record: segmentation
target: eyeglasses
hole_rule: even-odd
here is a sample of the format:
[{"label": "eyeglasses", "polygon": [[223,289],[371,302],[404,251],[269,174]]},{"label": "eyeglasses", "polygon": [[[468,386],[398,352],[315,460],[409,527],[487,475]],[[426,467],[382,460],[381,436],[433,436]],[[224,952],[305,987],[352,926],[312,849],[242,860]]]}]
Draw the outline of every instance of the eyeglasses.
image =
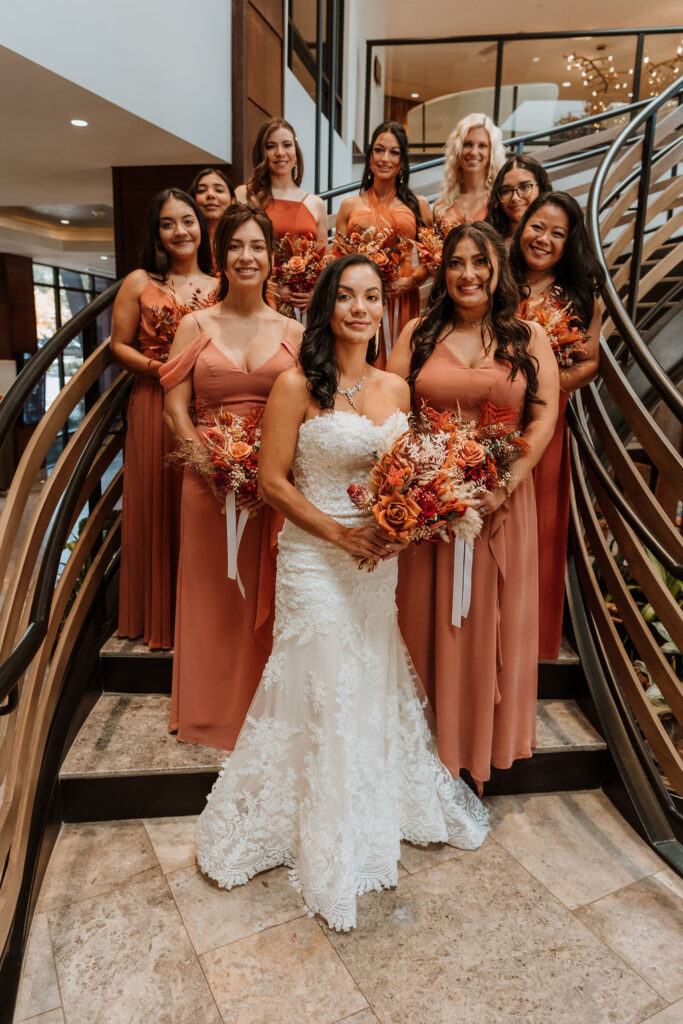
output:
[{"label": "eyeglasses", "polygon": [[528,198],[533,190],[536,186],[536,182],[528,181],[521,183],[518,187],[504,186],[499,191],[500,200],[504,202],[510,199],[515,194],[521,199]]}]

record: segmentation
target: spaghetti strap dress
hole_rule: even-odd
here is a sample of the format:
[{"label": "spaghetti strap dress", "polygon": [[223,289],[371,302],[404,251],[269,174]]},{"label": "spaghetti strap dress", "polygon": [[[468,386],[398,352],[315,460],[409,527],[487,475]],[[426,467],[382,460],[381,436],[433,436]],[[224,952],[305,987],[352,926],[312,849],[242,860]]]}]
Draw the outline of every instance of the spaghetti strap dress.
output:
[{"label": "spaghetti strap dress", "polygon": [[[180,553],[178,574],[172,694],[169,728],[181,741],[196,742],[226,750],[232,749],[271,651],[277,538],[283,519],[271,509],[263,506],[247,523],[238,550],[237,566],[246,594],[242,597],[236,580],[227,577],[226,515],[206,481],[192,469],[185,468],[182,481]],[[242,370],[204,333],[162,369],[162,383],[166,393],[191,374],[194,397],[208,410],[226,409],[240,416],[257,406],[264,406],[275,380],[282,371],[296,364],[296,351],[286,334],[278,350],[264,364],[250,372]]]},{"label": "spaghetti strap dress", "polygon": [[[399,558],[398,608],[400,629],[435,713],[439,757],[455,777],[465,768],[481,784],[490,778],[490,766],[509,768],[515,759],[530,757],[535,743],[535,710],[537,691],[537,643],[538,615],[536,517],[533,482],[530,475],[516,487],[509,499],[491,515],[485,516],[482,530],[474,545],[470,611],[458,629],[451,622],[454,546],[446,543],[411,545]],[[467,417],[475,418],[486,400],[510,415],[517,413],[510,429],[520,428],[526,396],[525,380],[521,373],[511,380],[508,365],[492,359],[474,370],[462,363],[442,341],[425,362],[416,380],[414,400],[416,409],[425,401],[438,410],[458,409]]]},{"label": "spaghetti strap dress", "polygon": [[[128,405],[124,465],[118,635],[125,638],[141,638],[152,649],[171,648],[173,641],[173,620],[175,604],[175,585],[178,557],[180,497],[180,476],[176,469],[165,465],[164,460],[173,448],[173,440],[163,421],[163,390],[158,380],[137,374]],[[215,292],[184,305],[157,282],[150,278],[140,297],[140,318],[137,342],[140,352],[148,358],[166,360],[179,320],[187,313],[215,303]]]},{"label": "spaghetti strap dress", "polygon": [[[307,238],[314,242],[317,238],[318,229],[315,217],[305,204],[308,192],[301,201],[293,200],[271,199],[264,211],[273,224],[273,235],[276,242],[288,234],[293,237],[300,238]],[[289,303],[279,302],[276,295],[272,291],[269,295],[269,302],[277,311],[294,319],[299,319],[298,310]],[[277,260],[278,253],[276,248],[273,259]]]},{"label": "spaghetti strap dress", "polygon": [[[387,238],[388,244],[393,244],[397,237],[414,241],[418,235],[415,214],[401,202],[391,206],[393,196],[387,202],[380,200],[372,186],[362,195],[369,205],[356,207],[348,217],[347,234],[372,228],[378,231],[391,229],[392,233]],[[406,323],[420,314],[420,298],[419,287],[416,283],[413,288],[395,297],[388,297],[386,313],[379,334],[379,353],[373,364],[381,369],[385,368],[392,347]],[[406,259],[399,269],[399,276],[410,276],[413,269],[412,259]]]}]

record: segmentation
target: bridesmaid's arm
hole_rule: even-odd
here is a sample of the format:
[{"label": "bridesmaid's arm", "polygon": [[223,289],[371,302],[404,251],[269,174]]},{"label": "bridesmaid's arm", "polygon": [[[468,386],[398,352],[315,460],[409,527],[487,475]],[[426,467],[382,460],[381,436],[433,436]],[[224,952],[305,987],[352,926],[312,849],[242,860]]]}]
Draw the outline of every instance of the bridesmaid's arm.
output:
[{"label": "bridesmaid's arm", "polygon": [[[186,377],[173,388],[166,392],[164,403],[163,419],[173,436],[186,441],[200,441],[199,434],[189,414],[188,409],[193,397],[192,376],[189,372]],[[177,329],[169,354],[169,362],[176,357],[198,337],[198,324],[194,314],[183,316]]]},{"label": "bridesmaid's arm", "polygon": [[141,269],[133,272],[126,277],[116,297],[113,308],[112,332],[110,342],[112,357],[119,365],[140,375],[158,379],[161,361],[146,357],[135,347],[140,321],[140,297],[147,283],[148,278],[146,272]]},{"label": "bridesmaid's arm", "polygon": [[235,201],[240,204],[248,202],[247,195],[247,189],[246,184],[241,184],[236,187],[235,193]]},{"label": "bridesmaid's arm", "polygon": [[357,197],[348,197],[343,200],[335,220],[335,231],[341,234],[346,234],[348,230],[348,219],[353,210]]},{"label": "bridesmaid's arm", "polygon": [[433,223],[433,218],[432,211],[427,200],[423,196],[419,195],[417,197],[424,227],[432,227]]},{"label": "bridesmaid's arm", "polygon": [[508,483],[487,494],[480,506],[483,512],[490,513],[503,504],[506,498],[531,472],[542,456],[553,435],[557,419],[559,392],[559,377],[556,359],[546,332],[537,323],[527,322],[531,330],[531,337],[528,351],[538,362],[536,397],[544,402],[528,402],[525,409],[528,424],[522,435],[530,449],[514,463]]},{"label": "bridesmaid's arm", "polygon": [[411,345],[413,332],[419,322],[419,318],[415,318],[406,323],[399,335],[395,345],[393,347],[387,363],[386,370],[407,379],[410,373],[410,368],[412,353],[412,349]]},{"label": "bridesmaid's arm", "polygon": [[585,347],[586,351],[580,361],[570,368],[560,370],[560,389],[568,394],[593,381],[598,376],[600,357],[600,334],[602,319],[600,306],[595,300],[593,314],[587,335]]},{"label": "bridesmaid's arm", "polygon": [[259,455],[259,492],[264,501],[276,509],[302,530],[331,543],[356,556],[377,560],[392,554],[396,545],[390,540],[384,540],[376,530],[370,527],[347,528],[309,502],[294,486],[289,478],[297,442],[299,429],[312,405],[312,401],[305,376],[299,368],[293,368],[280,374],[271,390],[262,421],[262,437]]},{"label": "bridesmaid's arm", "polygon": [[329,232],[328,229],[328,217],[326,205],[318,196],[311,196],[312,204],[312,212],[315,217],[317,225],[317,241],[324,243],[327,249]]}]

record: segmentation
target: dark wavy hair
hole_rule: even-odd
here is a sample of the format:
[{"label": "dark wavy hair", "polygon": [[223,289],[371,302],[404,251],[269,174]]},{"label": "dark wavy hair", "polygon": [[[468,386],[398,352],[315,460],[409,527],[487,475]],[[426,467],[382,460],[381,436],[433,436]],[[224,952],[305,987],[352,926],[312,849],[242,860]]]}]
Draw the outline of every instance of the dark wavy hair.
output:
[{"label": "dark wavy hair", "polygon": [[414,213],[418,227],[423,226],[423,222],[417,197],[408,185],[410,172],[408,156],[408,143],[406,131],[400,124],[394,121],[384,121],[376,127],[372,135],[366,155],[361,187],[361,193],[368,190],[373,185],[374,175],[370,168],[373,148],[378,136],[385,132],[389,132],[396,137],[400,151],[400,163],[399,170],[396,180],[396,190],[398,198]]},{"label": "dark wavy hair", "polygon": [[571,303],[573,315],[583,329],[587,329],[593,316],[594,301],[604,282],[604,272],[598,261],[587,233],[581,208],[574,198],[566,192],[553,191],[535,199],[527,209],[515,232],[510,250],[510,263],[512,271],[524,295],[529,295],[529,288],[526,282],[527,268],[521,249],[521,237],[526,225],[543,206],[550,204],[562,209],[568,217],[569,229],[562,255],[554,268],[555,284],[560,290],[563,300]]},{"label": "dark wavy hair", "polygon": [[494,181],[490,196],[486,221],[492,225],[504,239],[511,234],[510,223],[503,209],[500,197],[500,191],[503,186],[505,177],[508,172],[516,168],[521,168],[527,170],[535,180],[539,190],[539,195],[552,191],[552,185],[549,177],[543,166],[531,156],[519,154],[511,157],[507,160],[498,173]]},{"label": "dark wavy hair", "polygon": [[210,174],[214,174],[220,177],[227,187],[232,200],[230,201],[235,202],[235,190],[232,184],[223,170],[217,167],[206,167],[196,174],[191,183],[188,189],[188,193],[195,199],[198,186],[202,179]]},{"label": "dark wavy hair", "polygon": [[[339,370],[334,347],[334,337],[330,325],[334,313],[341,276],[348,267],[358,265],[368,265],[377,276],[384,304],[384,282],[376,265],[362,254],[349,254],[341,257],[328,264],[322,272],[315,287],[308,313],[308,326],[304,332],[299,354],[299,363],[307,379],[310,392],[323,410],[333,408],[339,377]],[[374,357],[374,339],[368,344],[368,357]]]},{"label": "dark wavy hair", "polygon": [[538,362],[528,351],[531,333],[528,325],[515,316],[521,295],[509,268],[505,246],[497,232],[487,222],[462,223],[450,230],[444,242],[441,264],[429,297],[427,310],[413,332],[411,343],[412,354],[408,381],[412,391],[421,368],[432,353],[441,334],[456,325],[456,306],[447,289],[445,277],[448,266],[458,244],[464,239],[471,239],[493,271],[493,256],[498,264],[498,281],[494,291],[490,290],[490,278],[486,286],[489,301],[488,310],[481,326],[482,342],[487,353],[495,342],[493,358],[510,366],[510,376],[513,380],[519,371],[525,375],[527,388],[527,401],[542,401],[536,398]]},{"label": "dark wavy hair", "polygon": [[[270,220],[260,207],[253,204],[232,204],[223,215],[217,226],[214,241],[214,250],[216,266],[219,276],[218,301],[222,301],[227,295],[229,290],[229,281],[225,270],[228,251],[235,231],[244,224],[251,220],[255,221],[263,233],[269,258],[270,274],[273,262],[273,233],[272,224]],[[262,294],[265,301],[267,288],[267,278],[263,285]]]},{"label": "dark wavy hair", "polygon": [[151,201],[147,209],[141,249],[141,266],[149,273],[165,280],[169,272],[170,262],[169,256],[160,239],[159,232],[159,223],[161,210],[167,201],[173,198],[182,202],[190,208],[196,217],[200,228],[200,240],[197,252],[197,262],[200,270],[209,276],[213,273],[212,266],[211,247],[208,229],[204,216],[193,198],[182,190],[173,187],[162,190]]},{"label": "dark wavy hair", "polygon": [[304,169],[303,154],[299,145],[294,129],[290,123],[281,117],[272,117],[264,122],[259,129],[252,151],[253,172],[246,183],[247,201],[263,208],[267,206],[272,198],[272,189],[268,167],[265,147],[271,133],[280,128],[290,131],[293,137],[297,161],[292,173],[292,179],[298,187],[303,179]]}]

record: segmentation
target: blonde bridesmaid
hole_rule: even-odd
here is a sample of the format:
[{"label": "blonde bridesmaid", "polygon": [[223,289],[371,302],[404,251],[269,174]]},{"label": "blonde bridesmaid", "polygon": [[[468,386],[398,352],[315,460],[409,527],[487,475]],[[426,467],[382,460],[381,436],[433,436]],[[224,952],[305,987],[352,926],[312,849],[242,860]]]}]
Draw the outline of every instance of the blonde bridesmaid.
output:
[{"label": "blonde bridesmaid", "polygon": [[453,624],[454,550],[452,544],[413,545],[400,557],[397,599],[401,631],[435,712],[439,756],[455,777],[466,768],[481,791],[492,766],[508,769],[516,758],[530,757],[535,741],[538,617],[536,519],[532,471],[552,436],[557,413],[558,369],[547,336],[539,326],[516,319],[518,292],[509,271],[503,242],[488,224],[454,227],[445,240],[442,266],[437,276],[424,317],[406,326],[387,368],[409,379],[413,392],[413,408],[419,409],[423,400],[438,410],[459,410],[465,417],[477,419],[485,402],[513,430],[522,431],[529,450],[515,462],[509,482],[486,494],[480,506],[485,525],[474,544],[470,609],[459,627]]},{"label": "blonde bridesmaid", "polygon": [[121,637],[141,639],[153,649],[172,647],[178,548],[180,482],[177,472],[164,466],[164,460],[174,446],[162,419],[163,395],[159,377],[180,319],[187,313],[210,305],[215,301],[216,281],[211,275],[212,260],[207,227],[192,197],[173,187],[158,194],[148,208],[141,267],[126,277],[114,303],[111,348],[115,361],[136,375],[128,407],[125,445],[118,633]]},{"label": "blonde bridesmaid", "polygon": [[501,130],[484,114],[474,113],[462,119],[451,132],[445,148],[445,171],[439,195],[434,205],[434,220],[444,235],[457,224],[474,222],[486,219],[492,186],[497,174],[505,159]]}]

